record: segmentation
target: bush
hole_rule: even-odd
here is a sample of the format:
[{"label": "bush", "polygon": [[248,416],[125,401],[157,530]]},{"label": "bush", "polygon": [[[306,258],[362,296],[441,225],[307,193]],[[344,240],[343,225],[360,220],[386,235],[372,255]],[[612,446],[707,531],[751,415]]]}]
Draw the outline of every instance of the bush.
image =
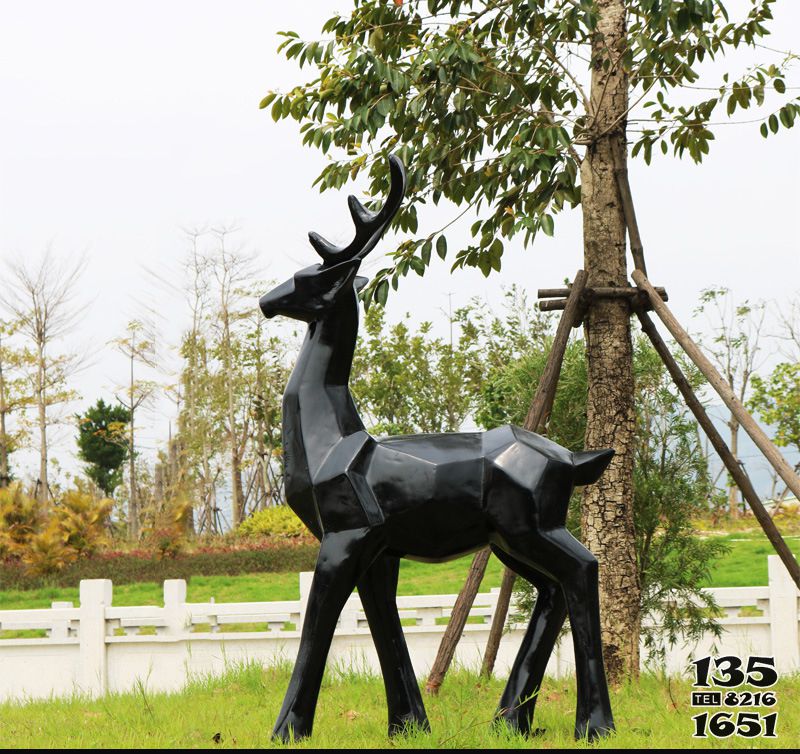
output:
[{"label": "bush", "polygon": [[258,537],[271,536],[287,538],[298,537],[313,537],[309,531],[287,504],[263,509],[256,512],[242,522],[236,530],[238,534],[248,537]]},{"label": "bush", "polygon": [[153,552],[141,550],[101,552],[69,563],[56,573],[34,574],[17,560],[7,560],[0,564],[0,590],[21,590],[36,589],[46,586],[76,586],[81,579],[110,579],[116,583],[158,582],[174,578],[189,580],[194,576],[290,572],[313,570],[318,552],[318,542],[300,538],[254,543],[247,546],[201,547],[189,552],[181,553],[172,558],[160,558]]},{"label": "bush", "polygon": [[40,503],[34,498],[24,493],[20,483],[16,482],[5,488],[0,489],[0,558],[20,557],[31,538],[43,526],[45,517]]},{"label": "bush", "polygon": [[102,546],[107,544],[107,523],[113,507],[113,501],[107,498],[98,500],[89,493],[76,489],[65,492],[57,505],[53,508],[52,519],[56,529],[64,545],[79,557],[92,555]]},{"label": "bush", "polygon": [[98,500],[90,494],[80,489],[69,490],[51,506],[43,504],[35,498],[26,494],[18,482],[0,490],[0,557],[16,563],[34,577],[58,572],[77,559],[90,555],[106,542],[105,529],[113,503],[107,499]]},{"label": "bush", "polygon": [[152,509],[145,514],[144,542],[150,548],[155,550],[160,558],[173,558],[186,549],[187,545],[187,523],[192,511],[191,503],[181,496],[165,500],[160,507]]}]

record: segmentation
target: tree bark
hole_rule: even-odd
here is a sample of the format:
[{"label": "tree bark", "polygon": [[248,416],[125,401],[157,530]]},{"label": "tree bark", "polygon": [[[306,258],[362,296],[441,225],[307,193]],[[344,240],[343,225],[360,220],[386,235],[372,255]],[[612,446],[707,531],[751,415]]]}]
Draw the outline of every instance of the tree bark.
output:
[{"label": "tree bark", "polygon": [[[629,303],[620,299],[596,299],[584,319],[588,372],[586,449],[615,448],[616,455],[598,483],[585,488],[581,520],[583,541],[598,559],[603,649],[608,678],[613,684],[639,673],[640,585],[636,557],[633,515],[633,464],[635,416]],[[626,245],[626,223],[615,170],[626,169],[626,113],[628,106],[628,77],[621,60],[626,44],[626,18],[624,0],[599,0],[598,5],[598,24],[592,43],[591,104],[594,117],[590,128],[592,137],[581,166],[582,201],[584,234],[584,257],[589,287],[627,286]]]}]

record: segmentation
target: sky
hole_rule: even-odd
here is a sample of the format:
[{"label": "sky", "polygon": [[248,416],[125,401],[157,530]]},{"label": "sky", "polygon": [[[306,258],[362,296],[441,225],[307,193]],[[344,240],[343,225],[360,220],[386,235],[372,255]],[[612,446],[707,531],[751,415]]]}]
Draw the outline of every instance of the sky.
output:
[{"label": "sky", "polygon": [[[165,356],[187,322],[186,304],[175,290],[155,283],[153,273],[177,283],[187,246],[184,229],[225,225],[238,227],[238,243],[255,254],[259,278],[281,280],[315,259],[305,237],[311,228],[338,242],[351,234],[344,194],[319,194],[310,186],[326,160],[319,152],[301,146],[296,122],[275,123],[257,105],[269,89],[287,90],[308,76],[276,53],[278,30],[291,29],[313,39],[332,9],[348,9],[349,0],[308,0],[301,4],[246,0],[229,3],[189,0],[122,2],[28,0],[0,5],[0,247],[3,261],[36,260],[48,246],[60,260],[87,259],[80,292],[88,304],[78,331],[63,345],[92,355],[74,384],[83,397],[75,409],[111,396],[125,377],[125,361],[108,343],[123,334],[125,323],[148,307],[157,309],[159,340]],[[699,168],[688,160],[656,159],[651,167],[633,160],[630,175],[651,281],[668,289],[671,307],[680,320],[688,323],[702,288],[725,285],[740,299],[787,302],[800,292],[800,188],[800,127],[764,141],[753,123],[718,126],[710,157]],[[407,278],[389,302],[388,317],[395,320],[408,311],[441,327],[450,298],[456,307],[476,295],[499,307],[504,287],[516,282],[534,297],[536,288],[558,286],[582,265],[581,216],[575,211],[559,217],[554,239],[539,239],[531,249],[513,243],[504,257],[502,273],[485,280],[476,269],[449,274],[449,263],[436,261],[427,276]],[[800,50],[800,3],[779,0],[771,48]],[[173,406],[163,399],[150,410],[143,428],[145,447],[151,450],[168,435]],[[65,468],[75,468],[73,429],[60,431],[55,455]],[[437,228],[452,215],[452,208],[437,208],[420,216],[420,233]],[[766,49],[743,51],[736,66],[777,61],[780,56]],[[382,266],[379,250],[363,267],[363,274]],[[749,5],[739,0],[726,3],[731,12]],[[787,84],[800,86],[796,67]]]}]

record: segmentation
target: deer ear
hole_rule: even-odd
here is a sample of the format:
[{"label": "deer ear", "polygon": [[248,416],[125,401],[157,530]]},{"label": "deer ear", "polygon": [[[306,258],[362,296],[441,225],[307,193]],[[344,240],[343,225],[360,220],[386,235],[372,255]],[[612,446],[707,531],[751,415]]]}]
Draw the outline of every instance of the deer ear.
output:
[{"label": "deer ear", "polygon": [[574,476],[574,482],[575,486],[582,486],[592,484],[598,481],[598,480],[607,467],[615,453],[614,449],[602,449],[604,450],[574,452],[573,456]]},{"label": "deer ear", "polygon": [[363,276],[356,275],[354,282],[354,286],[357,293],[360,292],[369,281],[369,279]]}]

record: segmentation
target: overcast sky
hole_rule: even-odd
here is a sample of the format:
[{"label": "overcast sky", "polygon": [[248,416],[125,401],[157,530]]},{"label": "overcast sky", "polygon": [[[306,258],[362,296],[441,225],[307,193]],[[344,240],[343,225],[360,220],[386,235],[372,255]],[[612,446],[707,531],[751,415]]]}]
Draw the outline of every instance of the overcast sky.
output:
[{"label": "overcast sky", "polygon": [[[305,235],[312,228],[337,241],[351,233],[343,193],[320,195],[309,187],[325,162],[321,153],[301,147],[295,122],[275,124],[257,105],[269,88],[287,89],[307,77],[276,54],[277,30],[294,29],[313,39],[332,8],[348,8],[351,2],[185,1],[127,3],[78,0],[67,2],[26,1],[0,4],[0,249],[4,258],[37,257],[49,245],[64,260],[85,253],[90,263],[83,277],[83,292],[90,303],[80,333],[67,345],[92,351],[95,359],[76,382],[87,406],[102,394],[108,399],[125,372],[122,358],[106,345],[145,304],[157,302],[163,346],[175,342],[187,319],[182,299],[155,289],[147,269],[174,276],[187,249],[181,228],[235,223],[241,243],[256,253],[263,278],[282,279],[314,259]],[[800,245],[798,241],[800,127],[764,141],[753,124],[718,126],[710,157],[699,168],[687,160],[657,159],[650,168],[635,160],[631,177],[651,280],[668,288],[673,311],[687,322],[701,289],[723,284],[740,298],[788,300],[800,290]],[[517,282],[530,290],[557,285],[582,265],[579,212],[558,219],[555,237],[526,250],[514,243],[506,254],[502,273],[487,280],[474,270],[448,275],[449,263],[436,264],[425,278],[409,278],[389,303],[390,319],[412,309],[416,317],[440,321],[451,291],[456,306],[479,294],[498,306],[502,286]],[[800,3],[780,0],[771,47],[799,50]],[[149,416],[149,447],[168,432],[169,404],[163,403]],[[763,48],[740,55],[739,62],[777,62],[780,56]],[[420,233],[439,227],[448,209],[421,215]],[[68,467],[73,443],[68,431],[56,456]],[[365,267],[367,274],[381,263],[373,258]],[[796,68],[788,83],[800,86]],[[749,5],[729,1],[730,10]]]}]

